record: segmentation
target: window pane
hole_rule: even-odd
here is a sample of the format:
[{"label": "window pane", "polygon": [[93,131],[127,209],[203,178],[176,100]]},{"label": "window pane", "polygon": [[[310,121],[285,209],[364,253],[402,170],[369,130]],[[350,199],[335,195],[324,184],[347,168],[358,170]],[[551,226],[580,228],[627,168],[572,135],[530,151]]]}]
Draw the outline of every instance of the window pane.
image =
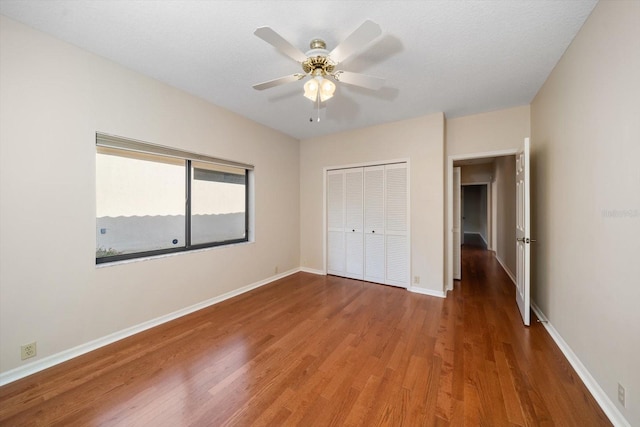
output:
[{"label": "window pane", "polygon": [[97,203],[96,258],[185,246],[185,161],[161,156],[137,153],[124,150],[98,147],[96,158],[96,185]]},{"label": "window pane", "polygon": [[195,245],[207,243],[246,239],[246,169],[223,166],[193,161],[192,165],[191,200],[191,243]]}]

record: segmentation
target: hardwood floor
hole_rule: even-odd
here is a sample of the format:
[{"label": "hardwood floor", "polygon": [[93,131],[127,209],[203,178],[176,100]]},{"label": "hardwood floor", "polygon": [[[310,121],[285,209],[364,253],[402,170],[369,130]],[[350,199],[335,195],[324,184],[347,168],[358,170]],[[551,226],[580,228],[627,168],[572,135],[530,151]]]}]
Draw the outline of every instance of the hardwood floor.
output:
[{"label": "hardwood floor", "polygon": [[282,426],[286,425],[439,426],[604,426],[610,423],[540,323],[523,327],[516,307],[514,287],[491,253],[477,248],[463,248],[463,280],[446,299],[415,294],[402,289],[334,277],[299,273],[0,388],[0,425],[131,426]]},{"label": "hardwood floor", "polygon": [[475,246],[482,249],[487,249],[487,245],[479,233],[464,233],[463,236],[463,245],[466,246]]}]

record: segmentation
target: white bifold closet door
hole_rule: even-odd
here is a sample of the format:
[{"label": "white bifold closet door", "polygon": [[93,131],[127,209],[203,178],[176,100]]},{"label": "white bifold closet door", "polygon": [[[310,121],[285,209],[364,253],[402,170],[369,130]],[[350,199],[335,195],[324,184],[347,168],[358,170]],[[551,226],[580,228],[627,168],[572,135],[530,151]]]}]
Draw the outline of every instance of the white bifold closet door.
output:
[{"label": "white bifold closet door", "polygon": [[372,166],[364,169],[364,231],[365,263],[364,280],[380,283],[385,283],[385,245],[384,212],[384,166]]},{"label": "white bifold closet door", "polygon": [[363,264],[364,260],[363,233],[364,210],[363,209],[363,170],[360,168],[345,170],[345,244],[346,248],[345,261],[345,276],[351,278],[363,280]]},{"label": "white bifold closet door", "polygon": [[408,171],[406,163],[393,164],[327,171],[327,241],[328,273],[351,278],[404,287],[409,287],[409,238],[408,215]]},{"label": "white bifold closet door", "polygon": [[386,268],[386,284],[406,287],[410,284],[409,270],[408,199],[408,181],[406,164],[385,165],[385,193],[386,197],[385,218],[386,256],[385,260]]},{"label": "white bifold closet door", "polygon": [[345,173],[342,171],[328,171],[326,179],[327,195],[327,269],[329,274],[343,275],[345,271],[346,260],[345,241]]}]

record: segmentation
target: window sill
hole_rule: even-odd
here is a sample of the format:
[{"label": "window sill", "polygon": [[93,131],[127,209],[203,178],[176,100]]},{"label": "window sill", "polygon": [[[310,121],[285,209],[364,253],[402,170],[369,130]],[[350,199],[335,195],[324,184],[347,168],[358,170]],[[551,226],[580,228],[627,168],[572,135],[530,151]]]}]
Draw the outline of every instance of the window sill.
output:
[{"label": "window sill", "polygon": [[198,249],[150,256],[131,259],[95,264],[95,268],[98,269],[106,268],[114,266],[161,259],[166,258],[179,256],[215,250],[220,250],[226,248],[247,245],[254,244],[254,241],[247,241],[245,242],[241,242]]}]

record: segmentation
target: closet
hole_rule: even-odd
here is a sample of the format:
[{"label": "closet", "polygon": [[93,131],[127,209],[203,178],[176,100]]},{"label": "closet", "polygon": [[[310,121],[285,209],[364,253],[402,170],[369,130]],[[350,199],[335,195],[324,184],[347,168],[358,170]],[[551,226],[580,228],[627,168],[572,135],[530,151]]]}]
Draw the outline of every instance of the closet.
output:
[{"label": "closet", "polygon": [[326,172],[327,270],[328,274],[402,287],[409,287],[409,218],[408,167],[406,162],[380,165],[330,170]]}]

